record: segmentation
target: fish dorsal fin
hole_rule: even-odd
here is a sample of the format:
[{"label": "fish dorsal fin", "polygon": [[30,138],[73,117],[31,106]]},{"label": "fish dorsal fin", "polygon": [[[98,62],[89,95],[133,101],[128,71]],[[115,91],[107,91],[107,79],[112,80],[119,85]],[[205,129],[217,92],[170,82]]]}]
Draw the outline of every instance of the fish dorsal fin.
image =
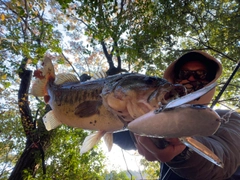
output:
[{"label": "fish dorsal fin", "polygon": [[56,128],[57,127],[63,123],[59,122],[53,113],[53,111],[50,111],[43,117],[43,121],[45,126],[48,131],[49,131]]},{"label": "fish dorsal fin", "polygon": [[106,133],[103,138],[104,138],[104,141],[107,147],[109,152],[111,151],[113,144],[113,134],[111,133]]},{"label": "fish dorsal fin", "polygon": [[95,132],[89,135],[85,138],[81,148],[80,153],[81,155],[86,152],[93,148],[95,144],[96,145],[104,135],[105,133],[105,131],[98,131],[96,132]]},{"label": "fish dorsal fin", "polygon": [[76,76],[70,73],[58,73],[60,74],[56,75],[56,78],[54,82],[57,86],[58,85],[68,82],[80,82]]},{"label": "fish dorsal fin", "polygon": [[102,70],[98,72],[93,74],[92,78],[89,80],[94,80],[103,78],[107,77],[107,74]]}]

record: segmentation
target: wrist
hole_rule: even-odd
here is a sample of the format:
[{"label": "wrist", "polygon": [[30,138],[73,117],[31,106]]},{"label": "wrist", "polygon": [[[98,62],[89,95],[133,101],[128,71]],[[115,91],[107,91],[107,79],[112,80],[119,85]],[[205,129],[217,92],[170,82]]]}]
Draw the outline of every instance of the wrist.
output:
[{"label": "wrist", "polygon": [[190,158],[191,154],[191,153],[188,147],[186,147],[181,153],[174,157],[171,161],[174,162],[184,161]]}]

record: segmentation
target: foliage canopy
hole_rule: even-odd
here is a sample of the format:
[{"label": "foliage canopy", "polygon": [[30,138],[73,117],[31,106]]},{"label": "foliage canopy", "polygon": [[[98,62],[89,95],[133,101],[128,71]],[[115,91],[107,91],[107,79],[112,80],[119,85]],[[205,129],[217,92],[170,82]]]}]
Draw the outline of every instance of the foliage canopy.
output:
[{"label": "foliage canopy", "polygon": [[[240,8],[239,1],[215,0],[202,0],[190,1],[172,0],[168,1],[162,0],[156,1],[146,0],[142,1],[118,0],[109,0],[105,1],[95,0],[64,0],[38,1],[0,0],[0,100],[1,131],[0,140],[0,160],[1,168],[0,179],[6,179],[18,172],[11,170],[22,158],[21,154],[30,148],[36,157],[32,158],[33,164],[26,170],[21,169],[21,175],[38,178],[54,179],[59,177],[67,179],[74,178],[83,178],[98,179],[104,175],[104,158],[99,149],[95,148],[85,156],[79,157],[79,146],[86,135],[86,131],[63,127],[48,133],[41,124],[41,118],[46,111],[42,100],[27,94],[29,86],[21,83],[31,81],[31,70],[36,69],[38,63],[47,51],[54,54],[58,59],[55,63],[59,71],[69,71],[79,74],[85,73],[90,74],[101,69],[106,70],[109,75],[126,71],[134,71],[153,75],[162,76],[164,70],[170,62],[186,52],[192,50],[204,50],[219,59],[223,65],[224,70],[217,89],[217,94],[222,88],[232,73],[240,59]],[[239,101],[240,71],[238,70],[220,99],[219,104],[232,108],[239,111],[240,106]],[[45,176],[42,171],[38,170],[41,165],[41,148],[45,154],[47,169]],[[23,112],[28,113],[29,120],[25,121]],[[28,81],[26,81],[26,73],[28,73]],[[20,89],[25,86],[25,90]],[[123,176],[120,172],[119,176]]]}]

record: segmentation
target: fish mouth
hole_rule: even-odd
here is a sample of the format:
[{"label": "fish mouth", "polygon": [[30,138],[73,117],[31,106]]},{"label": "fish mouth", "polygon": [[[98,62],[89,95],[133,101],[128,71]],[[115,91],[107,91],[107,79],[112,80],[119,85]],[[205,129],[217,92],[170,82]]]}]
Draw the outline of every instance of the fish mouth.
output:
[{"label": "fish mouth", "polygon": [[165,103],[168,103],[170,101],[183,96],[187,94],[187,90],[183,85],[179,84],[173,84],[172,89],[170,91],[166,92],[165,96],[164,94],[164,98],[167,102]]}]

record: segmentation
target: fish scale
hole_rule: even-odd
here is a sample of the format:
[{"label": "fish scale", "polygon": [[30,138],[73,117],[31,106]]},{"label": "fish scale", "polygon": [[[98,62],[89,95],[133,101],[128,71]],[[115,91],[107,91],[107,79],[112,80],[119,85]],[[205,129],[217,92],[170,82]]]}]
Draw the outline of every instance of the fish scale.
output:
[{"label": "fish scale", "polygon": [[57,102],[59,104],[63,103],[61,102],[72,104],[76,102],[80,102],[79,103],[83,102],[87,100],[99,100],[102,98],[98,95],[100,94],[98,90],[88,90],[78,91],[80,90],[76,88],[74,89],[63,89],[59,90],[59,87],[53,87],[51,91],[52,92],[48,92],[53,95],[52,96],[53,100]]}]

